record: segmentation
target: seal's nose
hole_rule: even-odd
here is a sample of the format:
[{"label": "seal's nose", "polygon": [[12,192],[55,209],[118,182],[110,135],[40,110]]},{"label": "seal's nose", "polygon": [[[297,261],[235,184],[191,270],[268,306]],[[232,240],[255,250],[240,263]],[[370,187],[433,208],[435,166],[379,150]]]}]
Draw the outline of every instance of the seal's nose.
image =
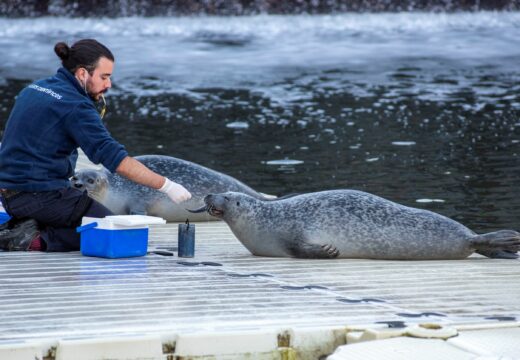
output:
[{"label": "seal's nose", "polygon": [[79,180],[77,176],[76,177],[75,175],[70,178],[71,185],[75,188],[79,188],[83,187],[83,183]]},{"label": "seal's nose", "polygon": [[79,189],[80,189],[84,186],[83,182],[78,179],[78,178],[74,176],[74,177],[71,178],[71,182],[73,187]]}]

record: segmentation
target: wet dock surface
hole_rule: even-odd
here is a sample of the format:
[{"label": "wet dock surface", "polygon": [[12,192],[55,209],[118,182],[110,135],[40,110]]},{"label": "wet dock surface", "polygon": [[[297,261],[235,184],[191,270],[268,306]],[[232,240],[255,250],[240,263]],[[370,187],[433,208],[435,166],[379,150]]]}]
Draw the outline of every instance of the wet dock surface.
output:
[{"label": "wet dock surface", "polygon": [[[300,328],[338,328],[355,325],[401,327],[416,323],[431,322],[450,326],[515,323],[520,319],[520,283],[520,261],[488,259],[477,255],[458,261],[429,261],[319,260],[305,260],[286,258],[263,258],[253,256],[238,242],[224,222],[196,223],[196,252],[194,258],[178,258],[176,250],[177,224],[157,225],[150,228],[149,254],[144,257],[121,259],[86,258],[79,253],[0,252],[0,285],[0,345],[31,342],[52,344],[62,340],[106,336],[134,336],[196,334],[254,331],[281,331]],[[175,253],[169,256],[154,254],[155,249]]]}]

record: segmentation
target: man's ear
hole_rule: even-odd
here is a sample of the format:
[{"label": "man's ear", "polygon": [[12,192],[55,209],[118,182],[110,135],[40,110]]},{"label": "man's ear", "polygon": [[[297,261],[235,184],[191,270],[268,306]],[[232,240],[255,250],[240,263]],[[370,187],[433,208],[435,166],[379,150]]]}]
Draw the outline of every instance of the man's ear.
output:
[{"label": "man's ear", "polygon": [[89,74],[86,68],[82,68],[83,70],[83,80],[86,84],[87,79],[88,81]]},{"label": "man's ear", "polygon": [[89,76],[87,69],[83,67],[81,67],[76,70],[75,74],[77,78],[83,81],[88,78],[88,74]]}]

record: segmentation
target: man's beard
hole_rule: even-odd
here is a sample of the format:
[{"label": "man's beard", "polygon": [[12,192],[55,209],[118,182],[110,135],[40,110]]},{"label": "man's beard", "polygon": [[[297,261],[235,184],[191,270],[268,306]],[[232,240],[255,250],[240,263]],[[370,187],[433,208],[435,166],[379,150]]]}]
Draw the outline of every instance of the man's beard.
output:
[{"label": "man's beard", "polygon": [[89,90],[87,93],[90,99],[95,102],[99,102],[101,98],[101,94],[105,93],[104,91],[97,93],[93,95]]}]

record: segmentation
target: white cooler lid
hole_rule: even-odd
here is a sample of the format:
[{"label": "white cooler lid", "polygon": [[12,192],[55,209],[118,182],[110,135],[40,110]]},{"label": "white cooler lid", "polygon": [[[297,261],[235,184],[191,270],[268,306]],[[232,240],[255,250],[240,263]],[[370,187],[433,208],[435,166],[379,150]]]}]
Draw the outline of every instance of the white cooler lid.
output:
[{"label": "white cooler lid", "polygon": [[82,226],[91,223],[96,222],[99,224],[95,228],[102,229],[117,229],[140,228],[145,228],[149,225],[156,224],[165,224],[167,221],[159,217],[150,216],[142,215],[114,215],[112,216],[106,216],[105,218],[83,217],[82,220]]}]

